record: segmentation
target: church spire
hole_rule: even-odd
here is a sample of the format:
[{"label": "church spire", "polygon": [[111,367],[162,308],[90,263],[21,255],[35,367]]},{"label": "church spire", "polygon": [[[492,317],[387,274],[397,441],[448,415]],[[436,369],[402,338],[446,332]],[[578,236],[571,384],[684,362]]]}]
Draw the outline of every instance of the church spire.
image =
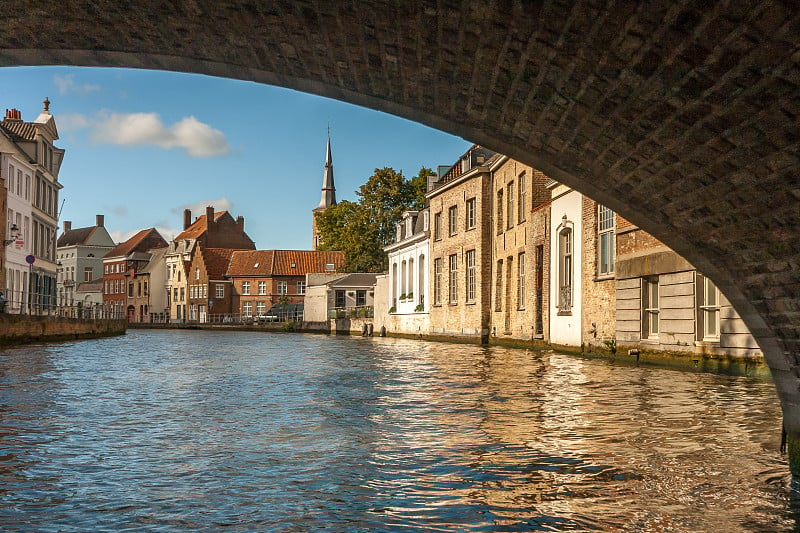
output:
[{"label": "church spire", "polygon": [[322,187],[321,201],[317,208],[318,209],[326,209],[326,208],[336,204],[335,190],[333,168],[331,152],[330,133],[330,124],[328,127],[328,132],[326,158]]}]

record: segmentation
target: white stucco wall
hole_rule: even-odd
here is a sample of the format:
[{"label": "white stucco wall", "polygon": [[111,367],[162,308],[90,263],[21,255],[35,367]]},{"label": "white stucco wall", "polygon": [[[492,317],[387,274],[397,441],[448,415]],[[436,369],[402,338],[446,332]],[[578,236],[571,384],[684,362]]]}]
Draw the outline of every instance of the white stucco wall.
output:
[{"label": "white stucco wall", "polygon": [[[581,303],[582,285],[581,281],[582,255],[582,196],[577,192],[570,189],[563,185],[558,185],[553,190],[553,201],[551,205],[550,238],[550,270],[550,343],[574,346],[581,346],[581,324],[582,308]],[[572,257],[572,307],[569,314],[559,314],[559,267],[560,263],[559,246],[559,232],[565,227],[572,228],[572,240],[573,244]]]}]

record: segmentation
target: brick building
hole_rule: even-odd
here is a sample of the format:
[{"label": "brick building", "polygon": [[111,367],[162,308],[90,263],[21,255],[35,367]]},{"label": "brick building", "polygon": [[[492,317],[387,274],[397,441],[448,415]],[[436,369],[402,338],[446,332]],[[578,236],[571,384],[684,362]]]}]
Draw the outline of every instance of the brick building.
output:
[{"label": "brick building", "polygon": [[490,264],[492,258],[491,224],[485,222],[491,219],[491,165],[501,156],[474,144],[455,164],[442,174],[433,189],[426,194],[429,203],[431,230],[429,274],[431,292],[430,299],[430,330],[433,335],[461,336],[485,338],[489,335],[491,292],[491,285],[484,267]]},{"label": "brick building", "polygon": [[188,319],[189,308],[187,276],[197,248],[206,248],[249,250],[255,250],[255,244],[246,233],[244,217],[240,216],[234,220],[231,214],[226,211],[215,212],[214,207],[208,206],[204,214],[192,221],[191,210],[184,210],[183,230],[169,245],[165,258],[167,273],[166,290],[170,321],[175,322],[182,322]]},{"label": "brick building", "polygon": [[491,271],[492,287],[492,334],[496,339],[505,337],[528,340],[548,338],[548,293],[545,289],[549,276],[548,268],[549,252],[547,227],[550,211],[550,190],[546,187],[552,180],[539,171],[502,155],[491,167],[492,177],[493,217],[481,224],[492,224],[492,261],[480,268]]},{"label": "brick building", "polygon": [[234,294],[233,311],[247,317],[262,315],[281,298],[289,303],[303,302],[306,290],[306,274],[315,273],[336,272],[344,263],[343,252],[333,251],[264,250],[252,251],[233,252],[225,277],[232,281]]},{"label": "brick building", "polygon": [[188,270],[187,293],[188,305],[188,321],[202,323],[213,322],[223,322],[232,314],[233,284],[225,275],[235,250],[226,248],[199,248],[195,254]]},{"label": "brick building", "polygon": [[129,282],[129,288],[127,306],[133,308],[133,316],[128,316],[130,322],[151,323],[157,323],[164,322],[166,318],[165,307],[166,294],[163,290],[166,272],[164,258],[168,247],[150,249],[148,262],[140,268],[134,271],[133,276]]},{"label": "brick building", "polygon": [[154,227],[142,230],[124,242],[117,245],[103,257],[103,302],[106,316],[119,317],[126,316],[131,321],[136,321],[136,313],[132,304],[128,304],[127,299],[135,296],[135,287],[133,282],[136,272],[146,266],[149,262],[151,257],[150,250],[167,247],[167,243]]}]

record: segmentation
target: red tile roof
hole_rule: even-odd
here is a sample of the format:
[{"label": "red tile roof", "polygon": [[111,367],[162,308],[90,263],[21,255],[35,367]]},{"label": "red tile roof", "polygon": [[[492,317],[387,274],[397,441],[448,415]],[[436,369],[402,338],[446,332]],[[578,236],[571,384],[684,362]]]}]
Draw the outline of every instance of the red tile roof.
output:
[{"label": "red tile roof", "polygon": [[[197,239],[208,230],[207,218],[205,214],[197,218],[198,219],[176,237],[175,240],[188,239]],[[228,212],[226,211],[222,211],[214,213],[214,219],[215,221]]]},{"label": "red tile roof", "polygon": [[217,280],[222,280],[225,275],[232,256],[236,250],[219,248],[209,248],[205,249],[200,249],[205,266],[208,279]]},{"label": "red tile roof", "polygon": [[250,276],[254,277],[281,276],[303,276],[309,273],[317,273],[332,272],[326,268],[330,264],[334,265],[334,271],[340,269],[344,262],[344,253],[336,251],[279,250],[259,250],[257,251],[238,251],[233,253],[227,273],[228,276]]},{"label": "red tile roof", "polygon": [[117,245],[104,256],[106,258],[121,257],[126,256],[132,252],[137,251],[145,252],[152,248],[165,247],[168,245],[154,227],[140,231],[135,235],[126,241]]}]

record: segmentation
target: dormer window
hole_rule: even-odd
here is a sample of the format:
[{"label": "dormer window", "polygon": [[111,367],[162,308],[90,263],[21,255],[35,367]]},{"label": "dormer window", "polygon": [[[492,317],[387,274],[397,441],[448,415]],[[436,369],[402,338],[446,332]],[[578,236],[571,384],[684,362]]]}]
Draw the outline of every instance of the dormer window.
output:
[{"label": "dormer window", "polygon": [[258,262],[256,262],[253,267],[254,269],[258,268],[260,263]]}]

